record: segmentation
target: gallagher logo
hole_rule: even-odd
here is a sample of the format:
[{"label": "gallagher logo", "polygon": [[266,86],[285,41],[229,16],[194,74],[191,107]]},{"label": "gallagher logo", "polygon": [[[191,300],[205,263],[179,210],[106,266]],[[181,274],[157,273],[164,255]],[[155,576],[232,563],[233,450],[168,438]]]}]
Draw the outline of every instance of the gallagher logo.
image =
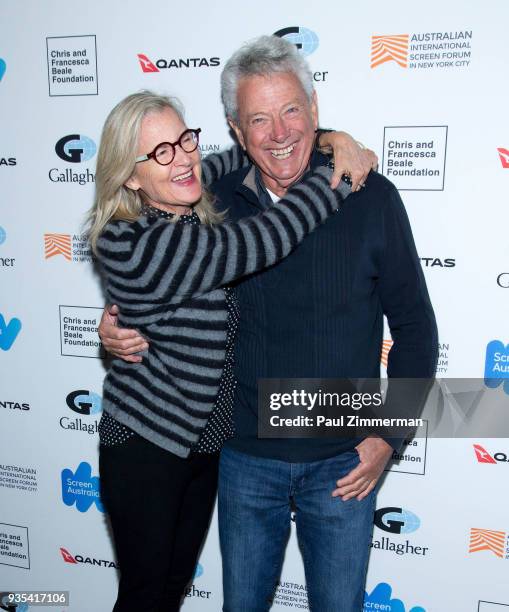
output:
[{"label": "gallagher logo", "polygon": [[509,344],[505,345],[499,340],[493,340],[487,344],[486,355],[484,381],[486,386],[490,388],[496,388],[502,385],[505,393],[509,395]]},{"label": "gallagher logo", "polygon": [[413,512],[397,507],[386,507],[376,510],[374,517],[374,524],[380,529],[393,534],[408,534],[414,532],[420,528],[420,520]]},{"label": "gallagher logo", "polygon": [[497,149],[502,167],[503,168],[509,168],[509,150],[504,148],[499,148]]},{"label": "gallagher logo", "polygon": [[55,145],[55,151],[59,158],[70,163],[79,163],[87,161],[93,158],[97,149],[93,140],[86,136],[74,134],[62,137]]},{"label": "gallagher logo", "polygon": [[474,553],[482,551],[487,551],[491,552],[501,559],[508,559],[509,557],[507,553],[507,534],[503,531],[499,531],[475,528],[471,528],[470,532],[469,553]]},{"label": "gallagher logo", "polygon": [[[365,594],[363,612],[370,612],[374,610],[385,610],[393,612],[406,612],[405,604],[399,599],[392,599],[392,587],[386,583],[379,583],[373,590],[369,596],[366,591]],[[420,606],[411,607],[408,612],[426,612],[425,609]]]},{"label": "gallagher logo", "polygon": [[86,512],[95,502],[97,509],[101,512],[105,512],[100,497],[100,484],[99,477],[93,476],[90,464],[82,461],[75,472],[67,468],[61,471],[62,499],[63,503],[68,506],[72,506],[76,503],[76,509],[82,513]]},{"label": "gallagher logo", "polygon": [[302,26],[290,26],[292,27],[287,27],[274,32],[274,35],[284,39],[295,45],[301,54],[305,56],[311,55],[319,47],[319,39],[316,33]]},{"label": "gallagher logo", "polygon": [[181,58],[174,58],[168,59],[160,58],[155,63],[150,60],[147,55],[139,53],[137,55],[140,66],[144,73],[151,73],[158,72],[162,69],[179,68],[192,68],[215,67],[220,65],[220,58],[216,57],[204,58],[205,57]]},{"label": "gallagher logo", "polygon": [[497,285],[501,287],[502,288],[509,288],[509,272],[506,272],[499,274],[497,278]]},{"label": "gallagher logo", "polygon": [[73,564],[87,564],[100,567],[107,568],[119,569],[117,564],[113,561],[109,560],[99,559],[92,557],[80,555],[73,555],[66,549],[60,546],[60,552],[63,559],[66,563]]},{"label": "gallagher logo", "polygon": [[[102,408],[102,398],[98,394],[85,390],[77,390],[68,394],[66,398],[67,406],[73,411],[81,415],[88,416],[100,413]],[[98,422],[96,418],[93,423],[87,422],[78,417],[74,419],[64,416],[59,419],[59,424],[63,429],[84,432],[92,434],[98,433]]]},{"label": "gallagher logo", "polygon": [[68,407],[75,412],[81,415],[86,415],[97,414],[101,412],[102,398],[98,394],[85,390],[77,390],[67,394],[66,401]]},{"label": "gallagher logo", "polygon": [[492,455],[482,446],[478,444],[474,444],[473,446],[476,456],[478,462],[483,463],[490,464],[505,463],[509,462],[509,458],[507,454],[503,452],[497,452]]},{"label": "gallagher logo", "polygon": [[22,326],[21,321],[16,318],[12,318],[7,324],[3,316],[0,312],[0,349],[4,351],[10,350],[20,331]]}]

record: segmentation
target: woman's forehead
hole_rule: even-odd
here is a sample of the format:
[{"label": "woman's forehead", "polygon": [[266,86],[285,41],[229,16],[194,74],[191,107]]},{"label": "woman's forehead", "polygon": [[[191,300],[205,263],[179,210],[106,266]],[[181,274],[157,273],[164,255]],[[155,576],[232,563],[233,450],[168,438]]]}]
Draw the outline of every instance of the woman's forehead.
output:
[{"label": "woman's forehead", "polygon": [[172,142],[177,140],[186,127],[179,115],[172,108],[167,108],[159,111],[148,113],[144,118],[142,122],[140,137],[140,141],[154,141],[155,144],[164,140],[167,140]]}]

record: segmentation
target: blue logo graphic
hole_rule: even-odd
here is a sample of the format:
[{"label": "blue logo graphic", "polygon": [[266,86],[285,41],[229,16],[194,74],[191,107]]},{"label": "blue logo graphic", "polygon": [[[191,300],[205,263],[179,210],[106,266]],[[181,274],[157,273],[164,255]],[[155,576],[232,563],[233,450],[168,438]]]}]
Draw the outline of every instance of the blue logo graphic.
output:
[{"label": "blue logo graphic", "polygon": [[65,136],[58,141],[55,146],[55,152],[64,161],[72,163],[79,163],[87,161],[94,157],[97,149],[94,141],[87,136],[74,134]]},{"label": "blue logo graphic", "polygon": [[102,397],[95,393],[87,390],[78,390],[69,393],[66,399],[67,406],[73,411],[83,415],[97,414],[101,412],[102,406]]},{"label": "blue logo graphic", "polygon": [[0,245],[4,243],[6,239],[6,233],[3,227],[0,226]]},{"label": "blue logo graphic", "polygon": [[0,81],[1,81],[6,71],[6,63],[1,57],[0,59]]},{"label": "blue logo graphic", "polygon": [[196,567],[195,572],[193,578],[193,580],[203,575],[204,571],[203,567],[199,562]]},{"label": "blue logo graphic", "polygon": [[90,464],[82,461],[74,474],[71,469],[66,468],[61,472],[62,492],[62,498],[64,503],[68,506],[73,506],[76,502],[76,509],[83,513],[85,512],[95,503],[99,512],[105,512],[100,497],[100,484],[99,477],[93,477]]},{"label": "blue logo graphic", "polygon": [[[384,610],[388,612],[407,612],[404,603],[398,599],[392,599],[392,589],[390,585],[386,583],[379,583],[369,596],[365,592],[364,607],[364,612],[371,612],[374,610]],[[417,606],[408,610],[408,612],[426,612],[424,608]]]},{"label": "blue logo graphic", "polygon": [[297,47],[301,54],[305,56],[312,54],[319,46],[319,39],[316,33],[302,26],[292,26],[277,31],[273,35],[283,38]]},{"label": "blue logo graphic", "polygon": [[504,392],[509,395],[509,344],[504,346],[503,342],[499,340],[493,340],[487,344],[484,379],[485,385],[490,388],[496,388],[503,383]]},{"label": "blue logo graphic", "polygon": [[4,351],[8,351],[12,346],[21,329],[22,325],[20,320],[16,318],[12,318],[7,325],[2,314],[0,314],[0,349]]},{"label": "blue logo graphic", "polygon": [[381,529],[390,533],[401,534],[408,534],[414,532],[419,528],[421,523],[419,517],[410,511],[396,507],[387,507],[376,510],[374,520],[376,526]]}]

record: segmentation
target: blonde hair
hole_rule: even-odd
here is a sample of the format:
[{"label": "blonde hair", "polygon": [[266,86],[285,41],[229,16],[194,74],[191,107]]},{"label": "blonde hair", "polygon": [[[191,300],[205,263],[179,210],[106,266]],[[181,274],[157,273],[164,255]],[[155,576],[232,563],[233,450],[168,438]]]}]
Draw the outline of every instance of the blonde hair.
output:
[{"label": "blonde hair", "polygon": [[[97,159],[95,202],[88,214],[88,236],[90,244],[95,252],[98,239],[107,223],[112,220],[134,221],[139,218],[143,204],[142,197],[138,191],[130,189],[125,184],[135,171],[138,142],[142,121],[148,113],[161,112],[167,108],[173,109],[183,121],[183,107],[177,99],[161,95],[145,90],[126,97],[115,106],[106,119],[102,133]],[[221,222],[224,216],[214,209],[212,196],[202,189],[202,199],[193,207],[201,222],[210,225]],[[178,221],[178,216],[174,215],[173,222]]]}]

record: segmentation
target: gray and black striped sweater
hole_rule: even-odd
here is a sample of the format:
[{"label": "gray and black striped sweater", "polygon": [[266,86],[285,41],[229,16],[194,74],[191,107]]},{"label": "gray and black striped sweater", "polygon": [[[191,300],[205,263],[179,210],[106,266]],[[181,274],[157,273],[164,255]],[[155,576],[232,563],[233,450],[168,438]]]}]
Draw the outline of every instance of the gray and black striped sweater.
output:
[{"label": "gray and black striped sweater", "polygon": [[[181,457],[187,457],[200,435],[214,406],[225,359],[228,314],[223,286],[243,276],[268,267],[287,255],[309,233],[339,208],[350,189],[343,182],[335,192],[329,186],[330,168],[319,168],[307,179],[291,189],[279,203],[258,216],[216,226],[175,224],[159,218],[141,217],[135,222],[117,221],[108,223],[97,244],[97,253],[106,281],[108,301],[119,305],[122,326],[138,328],[151,345],[140,364],[114,360],[104,382],[103,407],[114,418],[159,446]],[[214,180],[243,163],[235,148],[233,153],[207,159],[204,174],[207,181]]]}]

